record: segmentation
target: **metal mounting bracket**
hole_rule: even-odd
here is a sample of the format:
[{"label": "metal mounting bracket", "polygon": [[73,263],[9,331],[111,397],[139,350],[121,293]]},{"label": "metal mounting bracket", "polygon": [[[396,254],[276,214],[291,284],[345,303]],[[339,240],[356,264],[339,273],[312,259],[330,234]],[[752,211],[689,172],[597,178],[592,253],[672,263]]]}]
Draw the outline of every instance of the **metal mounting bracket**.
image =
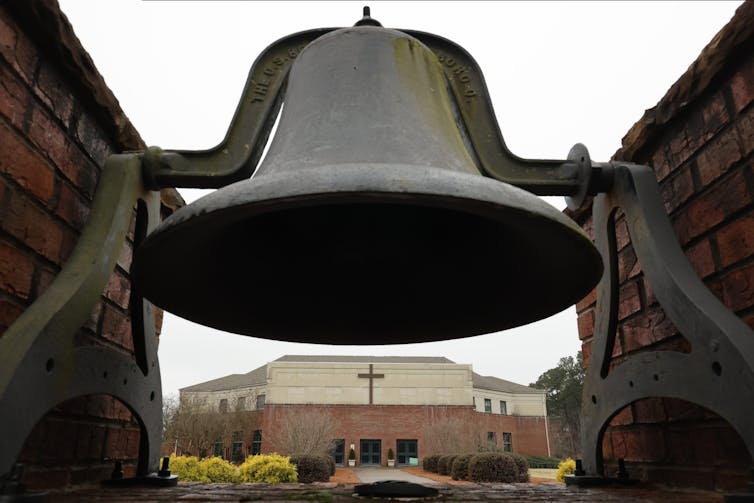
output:
[{"label": "metal mounting bracket", "polygon": [[94,394],[108,394],[123,402],[139,421],[142,433],[137,472],[141,476],[157,470],[161,444],[162,397],[153,306],[132,290],[130,305],[135,356],[103,346],[77,345],[76,335],[100,297],[119,257],[136,208],[135,246],[158,224],[160,211],[159,193],[144,190],[140,156],[135,154],[109,156],[102,173],[89,219],[70,258],[51,285],[9,328],[0,340],[0,432],[0,472],[11,470],[27,438],[38,421],[53,407],[72,398]]},{"label": "metal mounting bracket", "polygon": [[[704,407],[720,415],[738,432],[750,454],[754,456],[754,425],[749,404],[754,403],[754,332],[715,297],[694,272],[678,243],[664,208],[653,170],[645,166],[622,163],[610,163],[615,171],[613,185],[609,192],[596,196],[593,205],[593,225],[596,244],[605,262],[605,273],[597,288],[594,338],[582,396],[582,450],[584,470],[588,476],[603,476],[602,437],[612,417],[632,402],[649,397],[678,398]],[[629,355],[617,366],[610,367],[618,320],[618,259],[614,226],[615,214],[618,208],[623,210],[636,255],[659,303],[680,332],[692,344],[690,353],[671,351],[646,351]]]}]

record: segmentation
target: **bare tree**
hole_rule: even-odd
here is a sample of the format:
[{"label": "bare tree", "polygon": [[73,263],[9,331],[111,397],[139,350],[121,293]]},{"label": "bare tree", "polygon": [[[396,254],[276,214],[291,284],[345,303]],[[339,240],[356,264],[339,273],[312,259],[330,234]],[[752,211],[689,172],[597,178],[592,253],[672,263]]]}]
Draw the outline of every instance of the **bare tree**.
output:
[{"label": "bare tree", "polygon": [[191,454],[203,457],[211,453],[212,446],[217,439],[222,437],[227,428],[227,418],[216,412],[208,412],[203,403],[195,400],[182,400],[165,430],[164,436],[165,440],[173,442],[177,440],[179,446],[184,454]]},{"label": "bare tree", "polygon": [[167,436],[171,423],[172,423],[179,408],[179,400],[178,395],[172,394],[163,396],[162,408],[163,414],[163,436],[167,441]]},{"label": "bare tree", "polygon": [[471,453],[479,451],[487,441],[478,425],[461,417],[452,417],[447,416],[434,419],[431,423],[423,425],[422,436],[428,454],[442,454]]},{"label": "bare tree", "polygon": [[268,434],[269,444],[275,451],[285,455],[314,454],[312,455],[329,454],[335,447],[334,440],[336,428],[332,415],[327,411],[320,409],[309,409],[307,410],[286,413],[275,426],[275,429]]}]

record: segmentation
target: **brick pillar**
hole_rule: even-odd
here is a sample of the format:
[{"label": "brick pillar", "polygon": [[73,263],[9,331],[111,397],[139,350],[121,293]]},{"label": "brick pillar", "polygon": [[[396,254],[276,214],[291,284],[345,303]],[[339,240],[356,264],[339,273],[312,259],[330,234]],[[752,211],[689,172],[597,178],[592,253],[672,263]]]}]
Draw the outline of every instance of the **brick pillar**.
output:
[{"label": "brick pillar", "polygon": [[[0,179],[0,330],[2,334],[50,285],[70,255],[85,224],[104,161],[109,154],[145,147],[142,141],[118,105],[54,0],[30,2],[12,1],[0,6]],[[126,473],[133,472],[139,445],[139,425],[125,406],[107,395],[81,397],[55,407],[35,427],[19,459],[27,465],[26,482],[31,488],[67,486],[109,477],[115,459],[124,461]],[[132,249],[133,228],[106,288],[77,337],[79,345],[102,345],[133,354],[128,307],[130,288],[129,273]]]},{"label": "brick pillar", "polygon": [[[679,241],[694,270],[720,300],[754,328],[754,104],[754,2],[746,2],[654,109],[649,109],[626,136],[615,158],[653,166],[660,185],[661,195]],[[664,398],[654,398],[633,403],[614,417],[602,440],[607,475],[614,475],[617,458],[624,458],[632,476],[673,485],[723,489],[747,484],[751,459],[735,431],[718,415],[686,402]],[[624,356],[647,350],[690,351],[690,346],[659,306],[635,256],[623,216],[616,218],[620,289],[619,326],[611,366],[619,366]],[[594,325],[594,293],[577,304],[579,334],[583,344],[584,362],[589,361]],[[591,230],[589,211],[575,215],[589,233]]]}]

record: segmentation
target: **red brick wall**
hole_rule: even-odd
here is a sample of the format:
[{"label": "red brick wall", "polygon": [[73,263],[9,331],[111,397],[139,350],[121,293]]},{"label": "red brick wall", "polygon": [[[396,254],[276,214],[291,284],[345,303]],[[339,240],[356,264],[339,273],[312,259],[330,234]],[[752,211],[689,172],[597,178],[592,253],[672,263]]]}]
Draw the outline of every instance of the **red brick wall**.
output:
[{"label": "red brick wall", "polygon": [[[653,166],[675,233],[695,271],[724,304],[754,328],[754,104],[754,3],[749,2],[741,6],[733,20],[722,30],[654,109],[648,110],[623,140],[623,147],[615,156],[619,159]],[[634,403],[615,417],[603,439],[603,452],[610,475],[616,459],[625,458],[631,474],[649,480],[672,484],[720,488],[746,484],[750,459],[738,436],[721,418],[692,404],[670,399],[657,398]],[[618,365],[624,356],[649,349],[689,351],[689,345],[660,308],[635,256],[622,214],[615,223],[619,251],[620,287],[619,324],[612,365]],[[584,358],[588,363],[594,327],[594,292],[577,305]],[[581,215],[584,228],[590,231],[591,223],[586,213]]]},{"label": "red brick wall", "polygon": [[[144,147],[142,142],[82,48],[54,0],[30,2],[11,1],[0,6],[0,182],[0,334],[48,288],[71,253],[85,223],[104,161],[109,154]],[[139,443],[139,427],[127,408],[110,396],[85,396],[55,407],[36,425],[19,459],[27,465],[25,480],[30,487],[61,487],[109,477],[115,459],[126,461],[126,473],[133,470]],[[102,296],[77,336],[77,343],[102,345],[126,352],[134,351],[127,311],[130,288],[128,275],[132,248],[130,239],[122,251],[116,268]]]},{"label": "red brick wall", "polygon": [[547,455],[547,449],[544,418],[478,413],[469,406],[430,406],[334,405],[330,406],[310,405],[284,405],[266,404],[262,426],[263,434],[263,452],[272,452],[276,451],[276,446],[265,440],[264,432],[273,430],[275,424],[279,424],[286,415],[299,413],[303,408],[323,409],[331,415],[337,432],[335,438],[345,438],[346,449],[354,443],[358,464],[360,439],[381,439],[382,463],[386,465],[388,449],[392,447],[396,454],[396,439],[417,439],[420,459],[432,452],[427,452],[422,426],[430,423],[436,418],[452,417],[461,419],[471,428],[477,427],[482,432],[492,431],[496,433],[498,446],[502,446],[502,432],[510,432],[513,436],[513,450],[521,454],[540,455]]}]

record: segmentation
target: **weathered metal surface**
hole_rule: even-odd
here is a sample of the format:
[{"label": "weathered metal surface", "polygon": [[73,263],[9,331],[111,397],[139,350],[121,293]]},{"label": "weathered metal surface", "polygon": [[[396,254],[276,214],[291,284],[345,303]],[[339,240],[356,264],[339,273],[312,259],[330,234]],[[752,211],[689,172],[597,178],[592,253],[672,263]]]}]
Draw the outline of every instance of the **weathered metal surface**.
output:
[{"label": "weathered metal surface", "polygon": [[602,271],[598,252],[576,224],[529,192],[482,176],[465,132],[457,126],[458,114],[439,58],[419,41],[399,31],[365,26],[334,31],[320,37],[303,50],[290,71],[283,113],[267,156],[251,180],[239,182],[215,192],[180,210],[161,225],[134,254],[133,280],[154,303],[182,317],[226,331],[279,340],[343,344],[380,344],[441,340],[493,332],[538,320],[572,305],[595,285]]},{"label": "weathered metal surface", "polygon": [[[611,418],[631,402],[650,397],[671,397],[698,404],[722,416],[740,435],[750,453],[754,456],[754,424],[749,404],[754,403],[754,332],[715,297],[694,272],[680,247],[664,210],[654,174],[647,166],[615,163],[615,184],[611,191],[595,197],[593,221],[595,239],[606,266],[606,272],[598,287],[594,339],[584,387],[582,405],[582,451],[584,468],[588,475],[602,475],[602,436]],[[690,353],[667,351],[645,351],[627,356],[615,368],[610,368],[617,320],[618,293],[617,260],[613,216],[617,208],[623,209],[634,249],[645,276],[664,311],[691,345]]]},{"label": "weathered metal surface", "polygon": [[161,386],[154,328],[153,306],[135,295],[131,299],[134,323],[140,325],[134,332],[135,359],[105,347],[75,345],[75,335],[86,320],[104,288],[121,251],[137,201],[140,214],[137,233],[145,234],[155,226],[159,218],[159,193],[143,191],[140,157],[136,155],[110,156],[102,173],[90,218],[70,259],[52,284],[9,328],[0,340],[0,432],[0,471],[10,470],[32,428],[49,409],[69,399],[88,394],[109,394],[125,403],[139,420],[142,428],[142,448],[139,455],[138,472],[144,474],[156,470],[161,440]]},{"label": "weathered metal surface", "polygon": [[154,190],[166,187],[218,188],[251,176],[262,154],[269,134],[281,105],[282,93],[290,67],[298,55],[311,41],[332,30],[327,28],[300,32],[283,38],[270,45],[257,59],[252,66],[239,103],[225,138],[218,146],[205,151],[163,150],[153,146],[145,152],[143,163],[146,186]]},{"label": "weathered metal surface", "polygon": [[354,490],[355,494],[363,497],[374,498],[429,498],[436,497],[439,493],[438,489],[433,487],[429,487],[414,483],[401,480],[382,480],[375,483],[355,485]]},{"label": "weathered metal surface", "polygon": [[[205,151],[164,151],[156,147],[149,148],[144,158],[144,168],[148,186],[155,189],[162,187],[193,187],[218,188],[249,177],[254,172],[285,93],[285,84],[291,65],[301,51],[310,43],[336,28],[325,28],[297,33],[281,39],[269,46],[257,59],[252,67],[234,118],[223,142],[215,148]],[[606,186],[598,177],[590,184],[584,184],[583,162],[572,160],[547,160],[525,159],[514,155],[506,146],[499,128],[481,69],[471,55],[454,42],[433,34],[412,30],[398,30],[419,41],[434,53],[442,68],[458,114],[457,120],[463,128],[481,170],[485,175],[503,182],[512,184],[536,194],[573,196],[587,188],[592,195]],[[382,26],[366,14],[365,18],[355,26]]]},{"label": "weathered metal surface", "polygon": [[[481,69],[469,53],[454,42],[433,34],[412,30],[399,30],[418,39],[435,53],[442,67],[453,95],[463,127],[484,174],[499,181],[511,184],[538,195],[553,195],[574,196],[584,188],[582,167],[584,163],[570,158],[563,160],[524,159],[509,151],[503,139]],[[605,188],[587,185],[591,194]]]}]

